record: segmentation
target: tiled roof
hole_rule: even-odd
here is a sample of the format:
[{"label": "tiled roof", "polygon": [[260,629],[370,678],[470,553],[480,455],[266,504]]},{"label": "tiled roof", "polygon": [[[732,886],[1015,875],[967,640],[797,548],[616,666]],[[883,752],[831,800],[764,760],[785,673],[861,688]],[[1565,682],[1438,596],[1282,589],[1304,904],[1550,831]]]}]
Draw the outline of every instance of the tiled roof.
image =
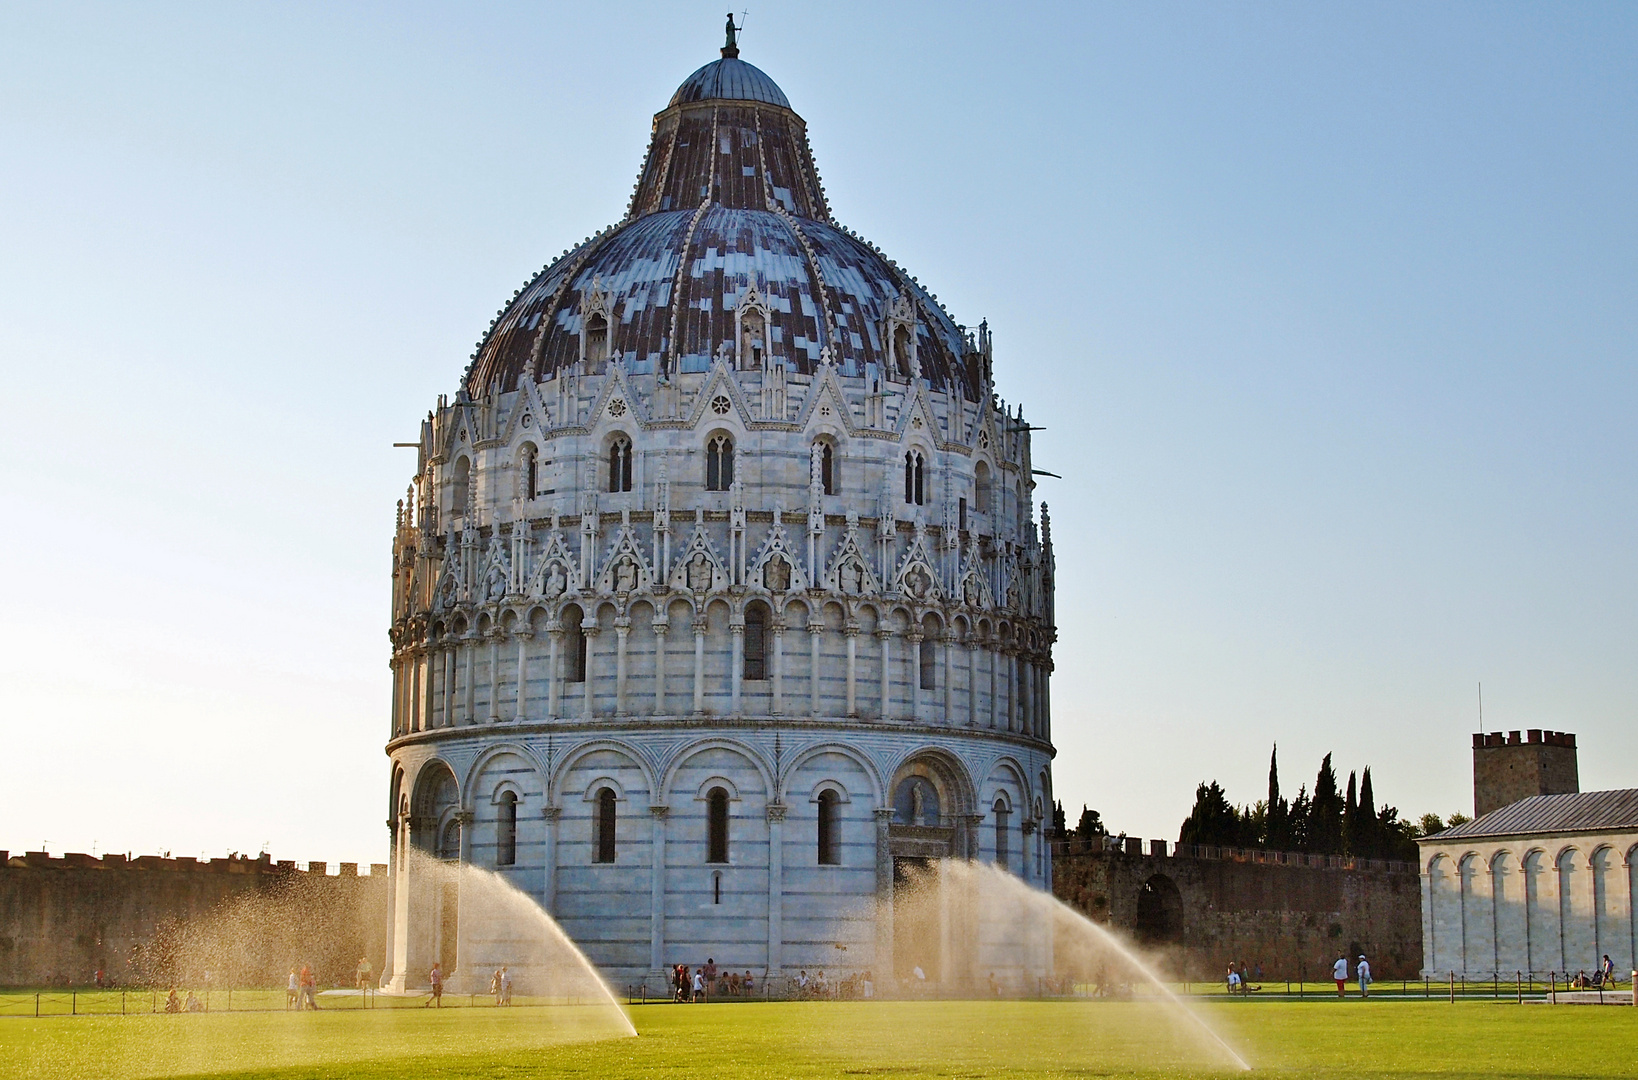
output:
[{"label": "tiled roof", "polygon": [[1638,829],[1638,788],[1530,797],[1500,808],[1471,821],[1424,838],[1424,842],[1442,842],[1454,840],[1517,836],[1546,833],[1590,832]]},{"label": "tiled roof", "polygon": [[680,86],[670,101],[670,105],[710,100],[737,100],[754,101],[790,109],[789,101],[775,82],[757,67],[736,58],[726,57],[707,64],[688,77]]},{"label": "tiled roof", "polygon": [[524,377],[548,378],[580,361],[583,306],[595,291],[608,304],[611,323],[608,348],[634,375],[704,371],[722,348],[733,349],[735,305],[754,287],[768,311],[767,357],[805,375],[815,372],[826,347],[842,376],[883,377],[889,350],[883,338],[889,308],[903,295],[915,314],[915,360],[930,387],[978,402],[984,382],[982,363],[964,334],[931,294],[875,247],[832,221],[803,123],[765,73],[727,56],[692,74],[656,121],[627,218],[549,263],[502,308],[480,344],[465,385],[474,396],[512,391]]}]

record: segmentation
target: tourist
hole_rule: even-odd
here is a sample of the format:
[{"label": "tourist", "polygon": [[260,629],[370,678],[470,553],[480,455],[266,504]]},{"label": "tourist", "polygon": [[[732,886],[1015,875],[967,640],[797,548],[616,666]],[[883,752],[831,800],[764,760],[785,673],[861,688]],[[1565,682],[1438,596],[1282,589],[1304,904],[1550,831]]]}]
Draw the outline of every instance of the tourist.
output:
[{"label": "tourist", "polygon": [[98,968],[95,973],[95,984],[98,989],[102,989],[106,988],[106,981],[104,969]]},{"label": "tourist", "polygon": [[705,986],[702,970],[697,970],[693,973],[692,980],[692,1002],[699,1003],[704,999],[705,993]]},{"label": "tourist", "polygon": [[510,1006],[512,998],[512,980],[508,966],[503,965],[499,973],[500,1004],[504,1006]]},{"label": "tourist", "polygon": [[988,973],[988,983],[990,996],[995,997],[999,997],[1001,993],[1001,987],[993,971]]},{"label": "tourist", "polygon": [[745,996],[749,996],[753,993],[754,983],[751,970],[746,970],[742,978],[742,991]]},{"label": "tourist", "polygon": [[184,1010],[189,1013],[202,1012],[204,1008],[197,998],[194,992],[190,990],[187,996]]},{"label": "tourist", "polygon": [[1372,980],[1372,974],[1369,964],[1365,955],[1361,954],[1358,958],[1356,970],[1356,975],[1361,997],[1368,998],[1370,984]]},{"label": "tourist", "polygon": [[1241,977],[1233,964],[1229,964],[1226,975],[1227,991],[1231,996],[1239,993],[1242,983]]},{"label": "tourist", "polygon": [[373,968],[366,957],[361,957],[356,970],[356,984],[358,989],[367,990],[373,982]]},{"label": "tourist", "polygon": [[797,981],[799,996],[807,996],[809,984],[809,980],[805,969],[800,969]]},{"label": "tourist", "polygon": [[1604,954],[1600,968],[1601,984],[1606,987],[1614,984],[1615,978],[1614,966],[1611,958],[1609,954]]},{"label": "tourist", "polygon": [[287,987],[286,1010],[299,1008],[299,979],[297,969],[291,968],[289,974]]},{"label": "tourist", "polygon": [[1348,977],[1348,962],[1345,956],[1341,956],[1333,966],[1333,976],[1336,986],[1338,999],[1345,998],[1345,988]]},{"label": "tourist", "polygon": [[871,971],[867,970],[863,973],[862,986],[863,997],[867,999],[872,999],[874,995],[874,986]]},{"label": "tourist", "polygon": [[181,1004],[176,991],[173,987],[169,992],[164,1008],[165,1013],[170,1014],[174,1014],[181,1011]]},{"label": "tourist", "polygon": [[443,990],[443,975],[440,964],[436,961],[429,972],[429,979],[431,994],[424,1006],[435,1006],[441,1009],[441,998]]},{"label": "tourist", "polygon": [[500,969],[496,969],[492,974],[489,990],[489,994],[494,998],[494,1002],[497,1007],[501,1004],[501,973]]},{"label": "tourist", "polygon": [[298,1010],[303,1007],[317,1011],[319,1007],[316,1002],[316,978],[309,964],[304,964],[301,969],[300,976],[300,997],[298,1005]]}]

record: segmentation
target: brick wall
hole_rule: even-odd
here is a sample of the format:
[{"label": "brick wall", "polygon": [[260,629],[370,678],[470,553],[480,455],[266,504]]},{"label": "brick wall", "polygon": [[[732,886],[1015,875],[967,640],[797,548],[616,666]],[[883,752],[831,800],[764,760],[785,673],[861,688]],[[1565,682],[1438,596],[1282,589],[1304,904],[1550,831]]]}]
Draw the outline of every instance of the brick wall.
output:
[{"label": "brick wall", "polygon": [[55,859],[37,851],[13,858],[0,851],[0,986],[89,985],[100,967],[116,984],[133,985],[169,980],[196,985],[207,965],[215,965],[213,978],[221,981],[229,968],[240,985],[282,985],[289,965],[311,962],[323,982],[349,983],[360,955],[368,957],[378,973],[384,966],[387,889],[386,866],[378,863],[363,877],[355,864],[340,863],[340,875],[328,875],[322,862],[299,871],[294,863],[248,858],[216,859],[67,855]]},{"label": "brick wall", "polygon": [[[1265,980],[1328,979],[1332,963],[1345,952],[1351,961],[1364,952],[1378,978],[1416,977],[1422,961],[1420,885],[1415,864],[1286,853],[1189,847],[1168,855],[1164,842],[1151,842],[1149,855],[1133,840],[1122,851],[1109,844],[1071,842],[1054,845],[1053,882],[1057,897],[1096,920],[1138,936],[1165,955],[1177,974],[1206,979],[1219,978],[1232,960],[1262,967]],[[1140,896],[1150,881],[1158,887],[1150,896],[1180,899],[1169,925],[1139,925]]]}]

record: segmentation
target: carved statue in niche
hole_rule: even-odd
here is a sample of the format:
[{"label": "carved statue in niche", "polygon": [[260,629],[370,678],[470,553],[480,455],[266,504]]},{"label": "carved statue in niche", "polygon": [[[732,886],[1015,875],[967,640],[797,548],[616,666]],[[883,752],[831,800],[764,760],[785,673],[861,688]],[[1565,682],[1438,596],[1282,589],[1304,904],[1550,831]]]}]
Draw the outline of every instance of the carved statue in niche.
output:
[{"label": "carved statue in niche", "polygon": [[705,592],[710,589],[712,581],[712,570],[710,561],[703,552],[698,552],[688,564],[686,577],[688,588],[695,592]]},{"label": "carved statue in niche", "polygon": [[980,599],[978,585],[970,575],[963,583],[963,602],[970,607],[978,607]]},{"label": "carved statue in niche", "polygon": [[562,564],[555,561],[551,565],[544,586],[544,597],[549,598],[555,598],[561,595],[567,588],[567,580]]},{"label": "carved statue in niche", "polygon": [[931,583],[926,573],[919,566],[914,568],[905,576],[904,583],[905,592],[913,598],[919,599],[925,598],[929,591]]},{"label": "carved statue in niche", "polygon": [[778,556],[773,556],[766,565],[764,569],[764,585],[770,592],[781,593],[790,589],[791,567],[784,559]]},{"label": "carved statue in niche", "polygon": [[864,592],[865,582],[864,567],[855,559],[850,559],[842,568],[839,575],[839,579],[843,592],[852,595],[858,595]]},{"label": "carved statue in niche", "polygon": [[441,592],[442,601],[445,606],[453,606],[458,600],[459,585],[457,579],[453,576],[448,576],[444,580]]},{"label": "carved statue in niche", "polygon": [[635,591],[637,584],[637,567],[631,558],[625,557],[615,567],[614,581],[616,593],[625,594]]},{"label": "carved statue in niche", "polygon": [[922,826],[926,825],[925,800],[921,785],[913,783],[911,790],[911,810],[912,824],[916,826]]}]

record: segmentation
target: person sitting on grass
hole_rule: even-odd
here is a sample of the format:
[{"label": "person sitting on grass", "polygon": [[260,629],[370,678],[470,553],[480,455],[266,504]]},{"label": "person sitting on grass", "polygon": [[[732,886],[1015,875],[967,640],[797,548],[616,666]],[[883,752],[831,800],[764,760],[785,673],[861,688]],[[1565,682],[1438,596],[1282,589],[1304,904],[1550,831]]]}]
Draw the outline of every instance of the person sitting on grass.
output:
[{"label": "person sitting on grass", "polygon": [[1240,992],[1241,985],[1241,979],[1239,973],[1232,964],[1228,966],[1226,975],[1227,991],[1231,996]]},{"label": "person sitting on grass", "polygon": [[169,991],[164,1008],[165,1013],[170,1014],[180,1013],[181,1009],[181,1003],[174,988]]},{"label": "person sitting on grass", "polygon": [[750,970],[746,970],[742,978],[742,990],[744,995],[749,996],[752,994],[754,986],[753,976]]},{"label": "person sitting on grass", "polygon": [[194,992],[190,990],[187,996],[184,1010],[189,1013],[203,1012],[203,1005],[197,998]]}]

